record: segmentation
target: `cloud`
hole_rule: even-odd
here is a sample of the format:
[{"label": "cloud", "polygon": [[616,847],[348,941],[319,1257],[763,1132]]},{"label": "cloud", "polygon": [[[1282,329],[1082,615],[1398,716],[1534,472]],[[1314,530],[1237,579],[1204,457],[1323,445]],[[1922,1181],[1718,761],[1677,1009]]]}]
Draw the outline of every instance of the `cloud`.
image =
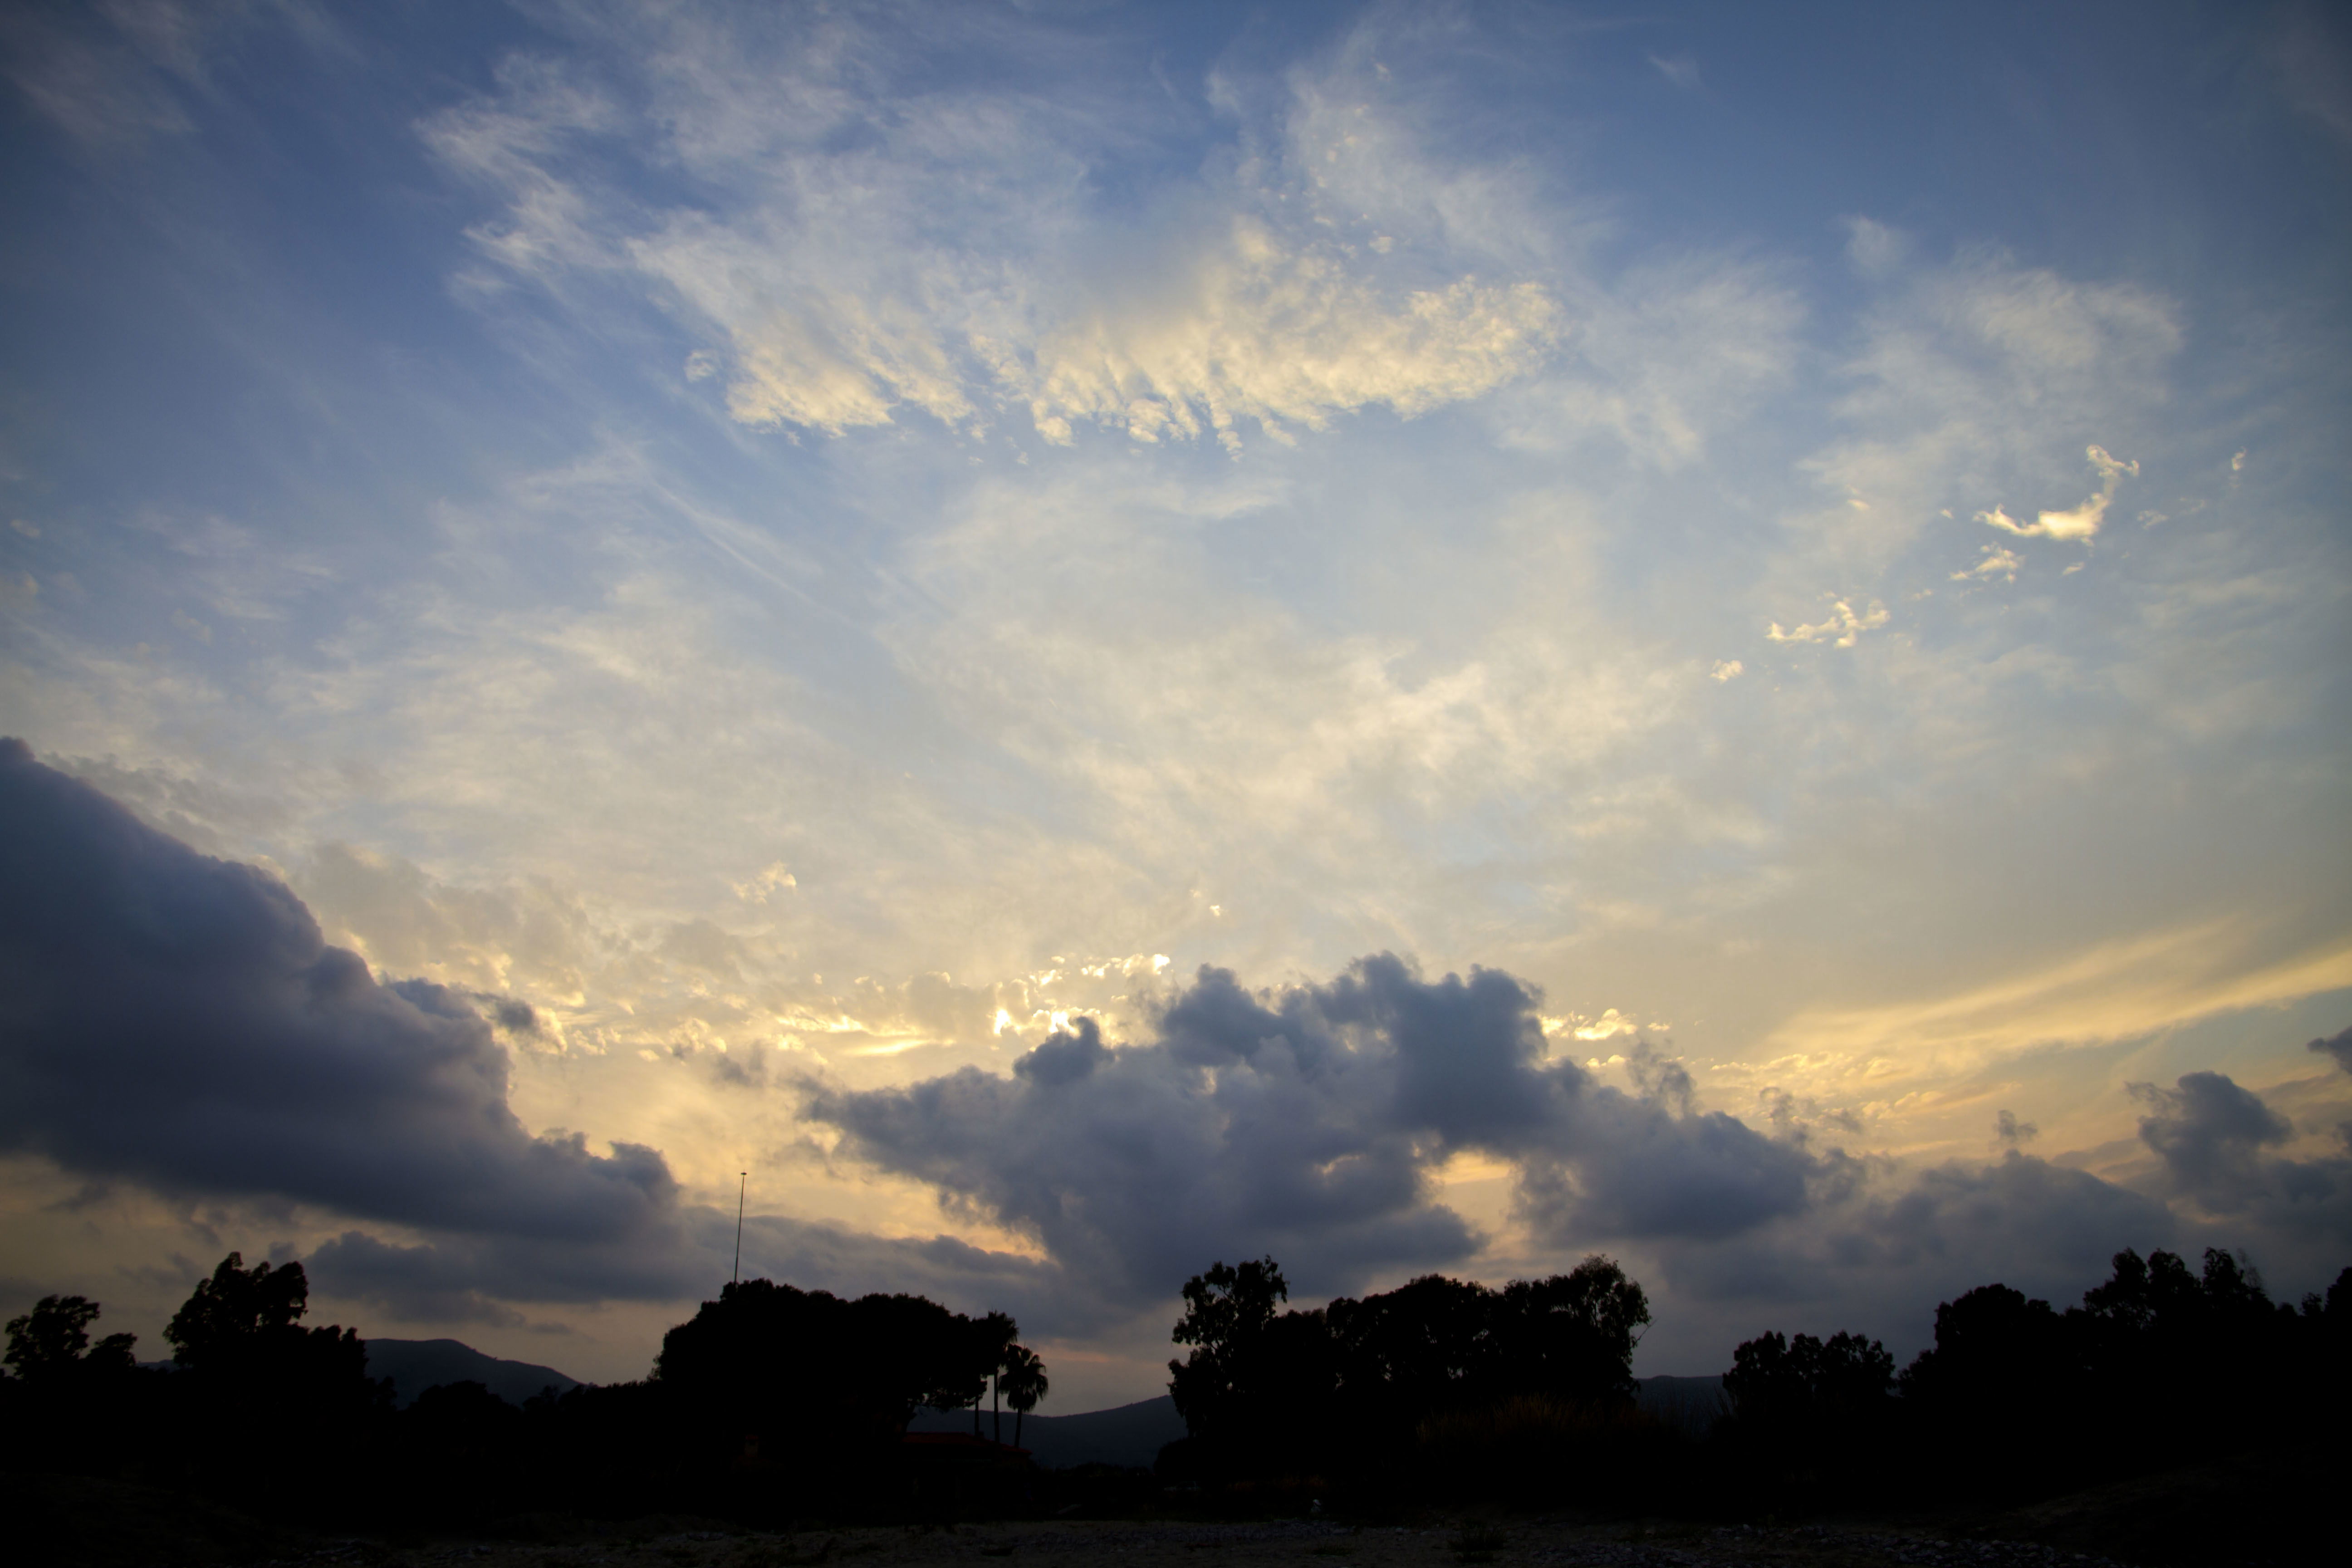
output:
[{"label": "cloud", "polygon": [[2331,1037],[2312,1039],[2307,1046],[2307,1050],[2327,1056],[2333,1059],[2338,1068],[2352,1074],[2352,1028],[2348,1028]]},{"label": "cloud", "polygon": [[2129,1039],[2242,1008],[2260,1007],[2352,985],[2352,947],[2338,942],[2281,954],[2272,933],[2248,922],[2231,920],[2180,926],[2087,945],[2044,963],[1947,994],[1861,1008],[1808,1007],[1774,1029],[1767,1048],[1803,1057],[1820,1083],[1836,1082],[1879,1098],[1968,1071],[2033,1047],[2060,1044],[2087,1045]]},{"label": "cloud", "polygon": [[1987,1164],[1951,1163],[1912,1171],[1880,1161],[1839,1161],[1813,1207],[1724,1243],[1674,1248],[1662,1259],[1665,1279],[1695,1312],[1718,1302],[1727,1331],[1753,1332],[1755,1302],[1775,1301],[1794,1309],[1832,1309],[1842,1323],[1882,1335],[1899,1346],[1924,1339],[1923,1305],[1996,1279],[2045,1298],[2067,1299],[2102,1278],[2113,1253],[2127,1246],[2145,1250],[2172,1242],[2179,1225],[2161,1202],[2093,1175],[2012,1151]]},{"label": "cloud", "polygon": [[1745,672],[1744,661],[1734,659],[1715,661],[1709,672],[1710,679],[1721,683],[1736,679]]},{"label": "cloud", "polygon": [[2161,1161],[2164,1187],[2229,1229],[2235,1243],[2273,1258],[2285,1257],[2305,1270],[2340,1267],[2344,1249],[2352,1247],[2352,1158],[2331,1155],[2299,1161],[2265,1152],[2292,1140],[2294,1127],[2255,1095],[2219,1072],[2184,1074],[2170,1089],[2149,1084],[2129,1085],[2133,1094],[2154,1109],[2138,1125],[2141,1138]]},{"label": "cloud", "polygon": [[[1412,1133],[1470,1136],[1529,1113],[1522,1089],[1542,1090],[1523,992],[1506,977],[1483,973],[1424,986],[1392,958],[1364,961],[1331,986],[1297,989],[1278,999],[1250,995],[1226,973],[1206,969],[1162,1016],[1155,1043],[1117,1049],[1102,1047],[1089,1019],[1024,1057],[1009,1079],[970,1069],[899,1089],[855,1091],[813,1087],[806,1113],[842,1129],[847,1152],[936,1185],[945,1196],[1037,1237],[1051,1256],[1105,1299],[1157,1300],[1216,1256],[1274,1251],[1308,1291],[1341,1289],[1382,1267],[1440,1267],[1470,1255],[1478,1239],[1460,1216],[1428,1197],[1437,1149],[1418,1147]],[[1430,1034],[1443,1020],[1465,1026],[1462,1079],[1434,1073],[1427,1057],[1451,1041]]]},{"label": "cloud", "polygon": [[[735,1215],[685,1203],[660,1152],[624,1142],[597,1155],[580,1133],[528,1134],[509,1105],[509,1062],[477,1000],[510,1033],[541,1026],[530,1005],[414,980],[381,984],[352,952],[327,944],[300,900],[260,869],[200,855],[8,740],[0,746],[0,1151],[41,1155],[78,1176],[133,1181],[176,1197],[291,1200],[331,1215],[396,1226],[409,1240],[350,1226],[313,1249],[319,1288],[412,1321],[511,1326],[521,1321],[509,1302],[669,1301],[693,1297],[724,1277]],[[917,1282],[973,1305],[1000,1284],[1041,1310],[1056,1297],[1052,1268],[946,1237],[892,1239],[756,1215],[745,1226],[751,1258],[807,1281],[903,1289]]]},{"label": "cloud", "polygon": [[1562,1129],[1560,1156],[1531,1150],[1524,1163],[1516,1210],[1538,1237],[1565,1250],[1601,1238],[1727,1238],[1805,1207],[1815,1163],[1799,1148],[1767,1137],[1723,1112],[1676,1114],[1669,1105],[1604,1088],[1594,1091]]},{"label": "cloud", "polygon": [[[1166,237],[1184,254],[1160,261],[1147,278],[1036,279],[1043,258],[1013,255],[986,264],[1021,275],[1021,307],[989,323],[961,322],[972,291],[935,277],[891,296],[882,278],[833,289],[797,276],[777,243],[687,221],[636,248],[638,262],[729,342],[735,372],[726,396],[732,417],[751,426],[798,425],[832,434],[893,422],[901,408],[966,426],[1021,410],[1046,440],[1068,443],[1080,425],[1100,426],[1144,443],[1211,435],[1234,447],[1244,420],[1282,439],[1293,426],[1320,431],[1337,416],[1380,405],[1407,417],[1483,395],[1533,368],[1566,329],[1560,307],[1534,281],[1487,283],[1471,275],[1418,289],[1386,288],[1360,273],[1343,245],[1287,233],[1255,214],[1235,213],[1204,237]],[[939,264],[945,273],[968,273],[979,259],[961,256]]]},{"label": "cloud", "polygon": [[2021,536],[2087,542],[2096,536],[2121,477],[2138,475],[2138,462],[2115,459],[2102,447],[2094,444],[2087,448],[2087,457],[2101,479],[2100,489],[2071,510],[2042,512],[2032,524],[2020,523],[1997,506],[1990,511],[1978,514],[1978,521]]},{"label": "cloud", "polygon": [[1804,643],[1826,641],[1838,647],[1853,647],[1862,633],[1885,626],[1890,617],[1884,606],[1874,603],[1869,612],[1858,616],[1845,598],[1833,601],[1830,615],[1822,622],[1784,630],[1777,621],[1770,624],[1766,634],[1770,641]]},{"label": "cloud", "polygon": [[2221,1074],[2208,1071],[2186,1074],[2171,1090],[2146,1083],[2131,1085],[2134,1094],[2158,1108],[2139,1122],[2140,1138],[2161,1158],[2176,1189],[2192,1194],[2210,1208],[2242,1208],[2250,1195],[2266,1187],[2260,1150],[2286,1142],[2292,1135],[2291,1123],[2268,1109],[2261,1099]]},{"label": "cloud", "polygon": [[1702,84],[1699,68],[1695,60],[1687,57],[1663,58],[1656,55],[1649,55],[1648,61],[1668,82],[1684,90],[1697,90]]},{"label": "cloud", "polygon": [[1114,1048],[1086,1018],[1019,1060],[1009,1078],[970,1068],[902,1088],[857,1091],[812,1083],[806,1114],[841,1129],[845,1153],[935,1185],[950,1206],[964,1205],[1035,1238],[1056,1263],[1109,1300],[1150,1300],[1214,1258],[1271,1251],[1308,1295],[1351,1289],[1379,1271],[1444,1267],[1471,1255],[1483,1238],[1433,1196],[1435,1172],[1456,1152],[1479,1152],[1508,1162],[1519,1174],[1519,1212],[1548,1237],[1727,1237],[1803,1205],[1813,1159],[1723,1114],[1695,1112],[1687,1071],[1637,1045],[1639,1096],[1595,1084],[1573,1061],[1544,1064],[1537,992],[1498,970],[1425,981],[1395,956],[1364,958],[1328,983],[1250,993],[1228,972],[1207,967],[1156,1016],[1150,1040]]},{"label": "cloud", "polygon": [[[422,134],[446,164],[499,195],[507,210],[470,230],[482,255],[508,272],[559,292],[622,279],[713,343],[689,356],[688,379],[721,376],[727,414],[739,423],[842,435],[920,415],[969,433],[1016,419],[1051,443],[1094,426],[1143,443],[1212,437],[1232,448],[1252,424],[1277,440],[1376,405],[1407,417],[1488,393],[1536,367],[1568,327],[1560,304],[1538,280],[1482,276],[1471,258],[1387,260],[1395,241],[1328,187],[1335,172],[1306,163],[1307,135],[1275,133],[1261,156],[1205,172],[1156,210],[1104,220],[1087,198],[1089,156],[1113,161],[1152,135],[1151,105],[1064,92],[1050,107],[1020,91],[954,89],[873,96],[894,74],[924,72],[920,48],[853,18],[746,19],[687,12],[621,25],[629,54],[646,61],[642,113],[622,93],[521,57],[501,67],[499,91],[427,120]],[[670,210],[645,206],[605,132],[619,125],[650,142],[655,161],[683,165],[712,198]],[[1086,52],[1070,36],[1007,20],[988,27],[935,26],[1017,74],[1025,53]],[[1294,134],[1329,107],[1302,78],[1286,111]]]},{"label": "cloud", "polygon": [[284,886],[253,868],[209,858],[144,826],[100,793],[39,763],[20,741],[0,742],[0,969],[11,1001],[0,1030],[0,1148],[42,1154],[77,1173],[135,1178],[165,1192],[278,1195],[358,1215],[478,1235],[587,1246],[656,1238],[671,1222],[677,1187],[659,1152],[625,1142],[598,1156],[579,1134],[529,1135],[507,1104],[508,1064],[488,1025],[463,994],[421,980],[381,985],[353,953],[326,944],[306,909]]},{"label": "cloud", "polygon": [[34,7],[14,7],[0,33],[6,76],[34,109],[88,149],[115,153],[134,149],[152,136],[186,134],[194,126],[169,77],[178,74],[183,88],[198,74],[194,54],[183,47],[157,58],[162,29],[122,26],[125,20],[143,16],[158,21],[174,21],[192,33],[201,25],[176,6],[158,5],[136,11],[116,7],[113,17],[75,16],[75,8],[57,8],[47,16]]},{"label": "cloud", "polygon": [[2352,55],[2340,30],[2332,26],[2328,8],[2305,3],[2278,6],[2272,16],[2267,50],[2282,95],[2290,105],[2329,132],[2342,147],[2352,148]]},{"label": "cloud", "polygon": [[[505,1239],[443,1236],[415,1246],[388,1242],[362,1230],[348,1230],[313,1248],[305,1264],[321,1292],[366,1302],[393,1317],[414,1322],[514,1326],[524,1321],[509,1301],[558,1306],[615,1300],[677,1300],[714,1292],[732,1264],[737,1215],[706,1205],[682,1207],[666,1251],[653,1254],[635,1247],[585,1248]],[[1049,1261],[986,1249],[949,1236],[884,1237],[786,1216],[751,1214],[742,1221],[742,1272],[841,1293],[916,1291],[965,1310],[1010,1309],[1032,1331],[1076,1332],[1102,1326],[1085,1293],[1071,1290],[1060,1269]]]},{"label": "cloud", "polygon": [[1997,576],[2007,582],[2014,582],[2022,560],[2013,552],[1996,545],[1983,546],[1983,557],[1975,566],[1950,574],[1950,581],[1964,582],[1975,580],[1989,581]]}]

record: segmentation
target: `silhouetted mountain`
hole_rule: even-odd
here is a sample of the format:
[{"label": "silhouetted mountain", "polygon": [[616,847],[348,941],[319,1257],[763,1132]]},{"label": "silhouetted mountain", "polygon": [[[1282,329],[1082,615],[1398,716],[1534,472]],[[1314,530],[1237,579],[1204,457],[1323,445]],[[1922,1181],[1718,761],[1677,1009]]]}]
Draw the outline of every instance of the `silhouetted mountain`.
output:
[{"label": "silhouetted mountain", "polygon": [[[1021,1444],[1038,1465],[1055,1469],[1088,1463],[1149,1468],[1163,1446],[1186,1436],[1185,1424],[1168,1395],[1109,1409],[1056,1416],[1028,1415],[1020,1425]],[[918,1432],[971,1432],[972,1413],[968,1409],[938,1411],[927,1407],[918,1411],[908,1429]],[[1016,1429],[1013,1413],[1007,1410],[1002,1418],[1004,1441],[1011,1444]],[[991,1414],[984,1407],[981,1414],[981,1434],[986,1438],[995,1431]]]},{"label": "silhouetted mountain", "polygon": [[1636,1404],[1641,1411],[1692,1436],[1703,1436],[1724,1410],[1721,1375],[1697,1376],[1659,1375],[1637,1379]]},{"label": "silhouetted mountain", "polygon": [[419,1341],[372,1339],[365,1342],[368,1376],[394,1380],[395,1405],[405,1409],[428,1387],[468,1381],[480,1383],[496,1395],[518,1405],[551,1385],[559,1394],[580,1385],[578,1381],[546,1366],[493,1357],[451,1339]]},{"label": "silhouetted mountain", "polygon": [[[1021,1430],[1022,1443],[1038,1465],[1055,1469],[1090,1462],[1149,1468],[1163,1445],[1185,1436],[1187,1428],[1169,1395],[1109,1409],[1066,1415],[1027,1415]],[[1643,1412],[1695,1436],[1704,1435],[1721,1410],[1721,1377],[1710,1376],[1655,1376],[1638,1380],[1638,1405]],[[971,1432],[971,1410],[935,1411],[927,1407],[919,1411],[908,1429],[919,1432]],[[1012,1442],[1015,1428],[1013,1414],[1008,1410],[1002,1420],[1005,1442]],[[980,1431],[984,1437],[993,1435],[992,1417],[982,1408]]]}]

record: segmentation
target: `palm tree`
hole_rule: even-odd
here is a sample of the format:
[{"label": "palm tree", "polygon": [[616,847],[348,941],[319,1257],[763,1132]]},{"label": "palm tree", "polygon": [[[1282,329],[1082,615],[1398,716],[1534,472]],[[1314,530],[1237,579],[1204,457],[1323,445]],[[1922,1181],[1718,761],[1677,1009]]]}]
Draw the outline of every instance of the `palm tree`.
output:
[{"label": "palm tree", "polygon": [[1049,1381],[1042,1360],[1029,1348],[1016,1343],[1007,1346],[997,1380],[1004,1399],[1016,1412],[1015,1448],[1021,1446],[1023,1419],[1049,1391]]},{"label": "palm tree", "polygon": [[[1019,1331],[1013,1317],[1000,1311],[992,1311],[973,1324],[981,1362],[987,1369],[992,1386],[1003,1366],[1005,1349],[1015,1342]],[[973,1403],[974,1415],[973,1436],[981,1436],[980,1402],[976,1394]],[[996,1437],[1001,1440],[1001,1413]]]}]

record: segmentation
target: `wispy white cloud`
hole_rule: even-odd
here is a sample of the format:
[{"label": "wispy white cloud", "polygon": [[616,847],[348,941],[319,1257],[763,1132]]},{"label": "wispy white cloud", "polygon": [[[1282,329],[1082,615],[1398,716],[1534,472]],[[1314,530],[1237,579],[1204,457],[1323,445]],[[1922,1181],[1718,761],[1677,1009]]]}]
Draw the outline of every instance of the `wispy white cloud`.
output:
[{"label": "wispy white cloud", "polygon": [[1804,643],[1827,642],[1837,647],[1853,647],[1863,633],[1881,628],[1888,623],[1891,615],[1883,605],[1874,603],[1869,610],[1858,615],[1847,599],[1833,600],[1830,613],[1822,622],[1800,625],[1785,630],[1777,621],[1768,626],[1767,636],[1770,641]]},{"label": "wispy white cloud", "polygon": [[1997,577],[2006,582],[2014,582],[2022,562],[2013,551],[1995,545],[1983,546],[1981,558],[1975,565],[1951,574],[1950,580],[1955,582],[1989,581]]},{"label": "wispy white cloud", "polygon": [[1978,521],[2021,536],[2086,542],[2096,536],[2121,477],[2138,475],[2138,462],[2116,459],[2098,445],[2089,446],[2086,456],[2101,479],[2099,490],[2072,510],[2041,512],[2034,523],[2020,523],[1999,507],[1978,514]]},{"label": "wispy white cloud", "polygon": [[1677,88],[1686,90],[1696,90],[1702,86],[1702,79],[1697,62],[1686,56],[1663,57],[1654,54],[1648,57],[1649,62],[1664,79]]}]

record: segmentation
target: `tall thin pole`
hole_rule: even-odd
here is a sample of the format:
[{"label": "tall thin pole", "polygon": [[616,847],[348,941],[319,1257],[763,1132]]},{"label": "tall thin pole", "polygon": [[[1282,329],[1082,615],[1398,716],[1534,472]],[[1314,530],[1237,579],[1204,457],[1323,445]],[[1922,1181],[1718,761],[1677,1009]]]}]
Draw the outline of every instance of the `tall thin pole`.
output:
[{"label": "tall thin pole", "polygon": [[747,1191],[748,1171],[742,1173],[739,1186],[739,1214],[732,1282],[740,1284],[740,1249],[744,1207],[744,1197]]}]

